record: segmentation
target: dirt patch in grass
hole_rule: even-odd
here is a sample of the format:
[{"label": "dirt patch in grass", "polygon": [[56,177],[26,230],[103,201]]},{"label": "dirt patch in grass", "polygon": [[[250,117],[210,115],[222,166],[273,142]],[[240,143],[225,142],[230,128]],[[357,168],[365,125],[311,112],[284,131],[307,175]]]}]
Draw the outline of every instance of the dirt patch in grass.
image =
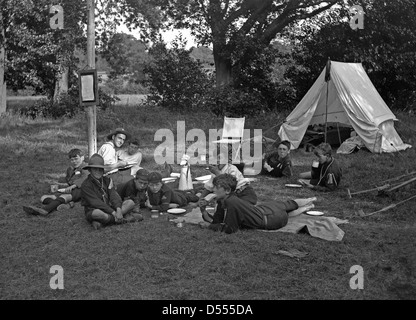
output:
[{"label": "dirt patch in grass", "polygon": [[[4,299],[203,299],[212,300],[235,299],[383,299],[414,299],[416,287],[415,277],[416,265],[415,247],[416,219],[413,200],[388,211],[365,218],[357,216],[357,209],[372,212],[416,193],[416,184],[412,184],[389,197],[379,197],[376,192],[348,198],[346,188],[356,191],[379,185],[383,180],[415,170],[415,148],[391,155],[376,155],[363,151],[350,155],[336,155],[344,171],[342,189],[332,193],[317,193],[307,189],[288,189],[283,185],[288,182],[296,182],[296,178],[286,180],[262,178],[252,184],[261,200],[298,198],[318,196],[317,208],[327,215],[349,220],[348,224],[340,225],[346,234],[341,242],[327,242],[305,234],[267,233],[249,230],[229,235],[212,232],[189,224],[179,229],[164,216],[157,219],[147,218],[142,222],[110,227],[95,232],[84,218],[83,210],[78,203],[72,210],[51,213],[48,217],[30,216],[22,211],[23,204],[39,204],[39,197],[49,192],[49,182],[62,175],[68,165],[66,152],[75,146],[87,151],[86,123],[83,115],[71,120],[28,122],[0,127],[1,163],[0,232],[1,257],[0,296]],[[201,125],[202,129],[222,127],[222,119],[198,115],[175,115],[162,110],[129,110],[120,108],[113,123],[121,123],[142,141],[145,167],[151,169],[157,168],[151,153],[159,142],[153,141],[154,132],[160,128],[174,128],[178,119],[186,120],[187,130]],[[292,152],[295,174],[308,170],[313,155],[300,150]],[[53,290],[48,286],[52,275],[49,271],[54,264],[64,268],[64,290]],[[363,266],[364,273],[364,290],[350,289],[350,268],[355,265]],[[401,130],[405,140],[414,139],[414,119],[399,118],[411,129]],[[281,255],[277,251],[295,249],[309,254],[303,258],[292,258]],[[98,133],[100,142],[113,127],[109,121]],[[194,174],[205,174],[204,169],[196,168]],[[265,121],[264,130],[271,124]]]}]

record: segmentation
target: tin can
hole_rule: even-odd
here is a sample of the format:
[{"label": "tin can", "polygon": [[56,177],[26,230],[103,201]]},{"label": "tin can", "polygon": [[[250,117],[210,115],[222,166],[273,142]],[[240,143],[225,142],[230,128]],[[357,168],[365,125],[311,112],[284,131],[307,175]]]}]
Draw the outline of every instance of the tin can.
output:
[{"label": "tin can", "polygon": [[180,228],[184,227],[183,226],[183,224],[184,223],[181,222],[177,223],[177,227]]},{"label": "tin can", "polygon": [[154,218],[158,218],[159,216],[159,211],[157,210],[151,210],[151,217]]}]

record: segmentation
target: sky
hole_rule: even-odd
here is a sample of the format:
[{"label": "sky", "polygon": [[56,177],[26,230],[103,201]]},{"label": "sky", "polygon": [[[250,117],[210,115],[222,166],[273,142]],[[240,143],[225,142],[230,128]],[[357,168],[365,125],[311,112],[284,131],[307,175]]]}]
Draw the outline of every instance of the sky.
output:
[{"label": "sky", "polygon": [[[194,41],[191,35],[190,30],[186,29],[182,29],[180,30],[172,30],[165,32],[162,33],[163,40],[169,45],[177,35],[181,32],[184,37],[187,41],[186,49],[188,49],[191,47],[197,47],[197,45]],[[135,36],[138,40],[140,38],[139,33],[138,31],[133,31],[135,30],[129,31],[128,28],[124,25],[117,27],[117,32],[121,32]]]}]

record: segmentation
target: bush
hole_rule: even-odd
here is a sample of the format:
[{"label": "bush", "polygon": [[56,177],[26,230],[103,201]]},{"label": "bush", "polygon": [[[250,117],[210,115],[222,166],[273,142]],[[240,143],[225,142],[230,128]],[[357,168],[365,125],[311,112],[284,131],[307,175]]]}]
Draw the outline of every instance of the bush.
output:
[{"label": "bush", "polygon": [[234,117],[241,117],[243,116],[252,117],[267,109],[267,104],[260,92],[256,91],[251,92],[235,89],[230,86],[226,86],[218,88],[213,88],[204,95],[204,99],[200,102],[202,108],[210,111],[217,116],[221,117],[225,116]]},{"label": "bush", "polygon": [[[71,118],[81,111],[84,111],[84,107],[79,104],[79,88],[74,86],[66,93],[60,95],[57,100],[49,99],[41,99],[32,106],[20,109],[20,114],[30,117],[34,119],[41,116],[55,119],[65,117]],[[120,99],[109,95],[102,90],[99,90],[99,105],[101,109],[105,110]]]},{"label": "bush", "polygon": [[209,77],[202,69],[201,64],[190,57],[190,50],[184,49],[184,43],[177,42],[173,42],[172,49],[168,49],[164,43],[159,43],[153,46],[149,53],[153,60],[146,64],[144,71],[149,79],[145,82],[149,85],[151,95],[148,97],[149,101],[173,111],[177,111],[181,112],[194,110],[199,105],[198,101],[203,97],[208,87],[212,85]]}]

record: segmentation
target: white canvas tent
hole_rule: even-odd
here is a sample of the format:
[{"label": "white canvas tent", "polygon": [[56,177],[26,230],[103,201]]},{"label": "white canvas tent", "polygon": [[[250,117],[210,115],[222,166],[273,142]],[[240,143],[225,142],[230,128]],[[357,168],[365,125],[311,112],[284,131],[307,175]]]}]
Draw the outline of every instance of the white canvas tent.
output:
[{"label": "white canvas tent", "polygon": [[412,146],[403,143],[394,127],[395,116],[380,96],[360,63],[346,63],[331,61],[330,66],[330,81],[325,81],[326,67],[304,97],[286,119],[279,131],[279,137],[283,140],[290,140],[293,149],[298,148],[309,125],[318,124],[324,124],[328,122],[336,122],[351,125],[368,149],[372,152],[378,153],[385,152],[393,152],[407,149]]}]

